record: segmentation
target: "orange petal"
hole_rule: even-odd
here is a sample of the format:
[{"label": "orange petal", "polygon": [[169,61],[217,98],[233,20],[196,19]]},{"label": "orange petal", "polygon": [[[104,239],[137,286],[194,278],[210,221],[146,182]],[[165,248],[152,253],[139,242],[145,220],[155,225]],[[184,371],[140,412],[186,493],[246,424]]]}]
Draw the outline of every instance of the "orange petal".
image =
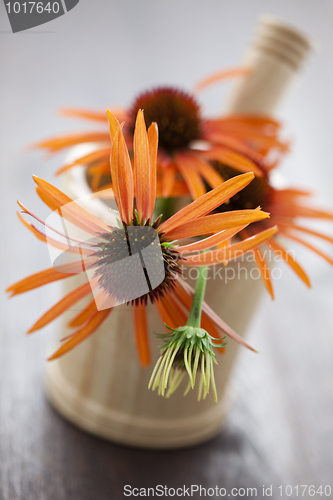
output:
[{"label": "orange petal", "polygon": [[105,122],[105,113],[92,110],[81,109],[71,108],[62,108],[64,109],[60,109],[60,114],[63,116],[74,118],[81,118],[96,121],[101,121]]},{"label": "orange petal", "polygon": [[[163,302],[161,298],[159,298],[155,303],[157,309],[162,322],[165,325],[163,326],[167,325],[171,328],[176,329],[177,327],[178,326],[173,318],[172,314],[168,311]],[[169,330],[165,327],[165,328],[168,333],[170,331]]]},{"label": "orange petal", "polygon": [[[53,231],[57,234],[66,239],[67,243],[69,241],[69,245],[71,245],[75,242],[75,244],[79,243],[81,245],[82,243],[86,244],[86,242],[77,239],[71,236],[67,235],[66,235],[47,223],[48,222],[45,222],[32,212],[30,211],[25,207],[17,200],[18,205],[22,208],[23,212],[24,213],[28,214],[34,218],[46,227],[47,227]],[[77,253],[76,249],[78,249],[78,252],[82,257],[83,253],[86,255],[87,253],[84,248],[86,247],[81,248],[81,246],[76,246],[71,248],[69,251]],[[59,247],[58,243],[57,243],[53,246]],[[55,240],[51,239],[50,238],[50,243]],[[91,258],[90,260],[91,260],[90,264],[93,263]],[[69,246],[65,248],[68,250]],[[60,270],[59,267],[58,270]]]},{"label": "orange petal", "polygon": [[163,296],[162,301],[163,305],[172,317],[174,322],[178,327],[186,325],[187,320],[188,316],[175,298],[173,294],[174,294],[174,290],[173,290]]},{"label": "orange petal", "polygon": [[259,248],[257,248],[253,250],[253,251],[257,266],[259,270],[264,284],[266,288],[272,299],[273,301],[274,299],[274,293],[270,275],[270,269],[266,262],[266,261],[263,254]]},{"label": "orange petal", "polygon": [[252,172],[258,177],[262,177],[263,173],[261,169],[250,159],[227,148],[221,147],[214,147],[206,152],[205,151],[205,156],[209,159],[213,160],[217,160],[241,172]]},{"label": "orange petal", "polygon": [[240,231],[244,229],[247,225],[239,226],[228,230],[224,230],[220,232],[202,240],[186,245],[177,247],[177,252],[181,253],[181,254],[201,251],[221,244],[222,243],[227,241],[234,236]]},{"label": "orange petal", "polygon": [[242,76],[246,76],[252,73],[252,68],[241,67],[237,68],[215,72],[207,77],[206,77],[198,82],[193,90],[196,92],[200,91],[208,86],[209,86],[227,78],[234,77]]},{"label": "orange petal", "polygon": [[25,221],[21,215],[17,211],[17,215],[19,219],[27,229],[33,233],[39,240],[61,250],[65,251],[79,255],[83,254],[86,255],[90,255],[92,250],[76,246],[70,246],[68,245],[46,236],[43,232],[39,230],[34,226]]},{"label": "orange petal", "polygon": [[104,185],[99,189],[99,190],[93,193],[92,198],[112,199],[115,199],[115,197],[112,183]]},{"label": "orange petal", "polygon": [[87,295],[91,293],[91,287],[89,282],[84,284],[72,291],[64,297],[45,313],[30,329],[27,333],[31,333],[45,326],[58,317],[76,303],[80,300]]},{"label": "orange petal", "polygon": [[161,178],[157,178],[156,192],[156,196],[159,197],[170,197],[189,196],[188,188],[186,184],[183,180],[177,179],[175,181],[173,185],[172,191],[168,195],[163,184],[163,180]]},{"label": "orange petal", "polygon": [[287,201],[282,202],[274,200],[269,203],[269,209],[272,215],[276,218],[282,218],[289,222],[296,218],[314,218],[328,220],[333,220],[333,214],[329,212],[315,209],[308,207],[302,206],[297,203],[291,201]]},{"label": "orange petal", "polygon": [[[12,292],[12,296],[34,289],[49,283],[69,277],[77,273],[67,273],[59,272],[52,268],[50,268],[32,275],[24,279],[17,282],[6,289],[6,292]],[[68,267],[72,266],[71,263]]]},{"label": "orange petal", "polygon": [[149,214],[149,218],[151,218],[153,213],[156,198],[157,168],[157,163],[158,141],[158,127],[156,123],[152,123],[148,130],[149,153],[150,155],[150,193],[149,200],[150,198]]},{"label": "orange petal", "polygon": [[237,115],[228,115],[230,116],[215,119],[207,120],[206,123],[209,129],[221,132],[231,136],[235,134],[241,136],[244,134],[251,134],[256,138],[268,137],[278,140],[278,134],[282,126],[276,122],[274,124],[268,120],[252,118],[252,115],[249,115],[250,119],[246,120],[237,117]]},{"label": "orange petal", "polygon": [[243,225],[247,225],[254,222],[268,218],[268,214],[257,209],[255,210],[244,210],[226,212],[200,217],[185,223],[181,226],[179,226],[172,230],[165,232],[164,238],[170,241],[207,234],[210,234],[237,227]]},{"label": "orange petal", "polygon": [[112,112],[109,110],[107,110],[107,116],[109,123],[110,135],[111,143],[112,145],[114,141],[117,133],[120,127],[119,122]]},{"label": "orange petal", "polygon": [[69,327],[74,327],[83,325],[97,310],[95,298],[93,298],[77,315],[72,318],[68,324]]},{"label": "orange petal", "polygon": [[177,168],[181,174],[187,185],[192,198],[197,199],[206,193],[206,189],[201,177],[198,173],[195,164],[192,159],[190,155],[186,155],[185,153],[178,153],[174,159],[174,163]]},{"label": "orange petal", "polygon": [[261,149],[266,153],[270,150],[275,148],[283,152],[289,151],[290,147],[288,142],[284,142],[280,141],[277,137],[266,135],[268,134],[258,134],[258,132],[249,130],[248,131],[242,130],[237,131],[233,129],[232,134],[238,136],[245,142],[250,142],[254,143],[256,148]]},{"label": "orange petal", "polygon": [[68,352],[96,331],[96,330],[106,319],[110,313],[111,313],[112,309],[106,309],[104,310],[98,311],[92,315],[90,319],[81,327],[77,330],[73,336],[57,350],[55,354],[48,358],[49,361],[58,358]]},{"label": "orange petal", "polygon": [[[60,110],[60,114],[63,116],[74,118],[89,119],[87,120],[106,122],[105,111],[100,111],[82,109],[70,108],[65,108]],[[117,116],[120,121],[126,120],[127,116],[126,111],[122,108],[112,108],[112,113]]]},{"label": "orange petal", "polygon": [[178,278],[176,281],[176,285],[173,291],[173,292],[178,299],[187,310],[190,311],[192,303],[192,299],[193,297],[192,295],[190,296],[185,288],[183,288],[179,282],[182,278]]},{"label": "orange petal", "polygon": [[221,134],[221,142],[217,135],[214,141],[222,143],[223,137],[238,140],[245,144],[251,143],[251,148],[265,154],[271,149],[277,149],[282,152],[287,152],[290,148],[289,142],[282,142],[277,135],[278,129],[273,127],[272,133],[267,127],[258,127],[248,123],[243,123],[239,121],[229,121],[229,123],[224,119],[219,119],[215,120],[207,120],[204,125],[203,135],[206,137],[211,134]]},{"label": "orange petal", "polygon": [[333,258],[328,255],[324,252],[314,246],[306,241],[302,239],[291,234],[287,231],[281,231],[282,234],[288,238],[301,244],[307,248],[311,250],[320,256],[330,264],[333,265]]},{"label": "orange petal", "polygon": [[150,352],[148,332],[148,325],[146,311],[146,306],[142,304],[137,305],[133,304],[134,321],[135,337],[137,349],[141,365],[144,367],[148,366],[150,362]]},{"label": "orange petal", "polygon": [[95,162],[93,164],[87,165],[87,174],[93,177],[93,176],[98,175],[105,175],[110,177],[110,153],[108,157]]},{"label": "orange petal", "polygon": [[36,192],[40,199],[53,211],[54,211],[58,210],[59,206],[59,204],[57,203],[40,188],[37,186],[36,188]]},{"label": "orange petal", "polygon": [[89,142],[109,142],[109,135],[104,132],[92,132],[88,133],[84,133],[70,134],[42,141],[32,146],[34,148],[48,149],[52,152],[56,152],[62,149],[70,147],[79,144]]},{"label": "orange petal", "polygon": [[59,265],[56,271],[53,267],[30,276],[8,287],[7,292],[12,292],[12,296],[37,288],[46,284],[52,282],[85,272],[87,269],[91,269],[95,267],[96,263],[94,259],[87,258],[87,259]]},{"label": "orange petal", "polygon": [[273,127],[273,133],[276,133],[281,127],[281,123],[270,116],[261,114],[258,115],[254,114],[249,115],[247,114],[234,114],[221,118],[220,120],[227,124],[238,124],[240,123],[249,124],[264,132],[267,130],[267,126]]},{"label": "orange petal", "polygon": [[280,245],[275,239],[271,239],[267,244],[275,253],[279,254],[284,261],[288,264],[301,279],[310,289],[311,286],[310,281],[307,275],[300,265],[296,261],[291,254],[287,252],[285,248]]},{"label": "orange petal", "polygon": [[234,259],[255,248],[273,237],[278,230],[277,226],[260,232],[255,235],[240,242],[221,249],[210,251],[193,256],[188,257],[184,260],[179,258],[179,264],[190,266],[201,266],[217,264]]},{"label": "orange petal", "polygon": [[274,223],[276,220],[276,223],[280,226],[308,234],[312,235],[329,242],[333,244],[333,238],[325,234],[300,226],[297,225],[293,223],[287,223],[279,220],[278,218],[274,217]]},{"label": "orange petal", "polygon": [[136,200],[136,204],[139,216],[140,222],[143,223],[152,215],[150,212],[151,202],[150,198],[152,190],[150,183],[151,183],[150,150],[149,149],[148,136],[142,110],[139,110],[137,116],[135,128],[133,145],[134,147],[134,164],[135,180]]},{"label": "orange petal", "polygon": [[251,182],[254,177],[253,173],[248,173],[234,177],[225,182],[218,187],[205,194],[190,204],[179,211],[160,226],[160,232],[168,233],[173,229],[189,221],[207,214],[229,199],[235,194]]},{"label": "orange petal", "polygon": [[[110,232],[110,229],[108,225],[86,210],[84,209],[61,191],[43,179],[33,176],[35,182],[44,192],[60,210],[62,216],[79,227],[93,234],[99,234],[102,232]],[[63,210],[60,209],[66,206]]]},{"label": "orange petal", "polygon": [[[134,196],[133,175],[132,168],[126,144],[120,127],[118,127],[118,131],[114,137],[111,153],[111,174],[113,182],[113,188],[120,216],[122,221],[127,224],[131,224],[133,217],[133,200]],[[114,125],[110,124],[110,129]]]},{"label": "orange petal", "polygon": [[[184,181],[176,178],[170,197],[176,197],[189,195],[188,189]],[[108,184],[103,186],[99,191],[94,193],[93,196],[94,197],[109,199],[114,199],[114,193],[112,184]],[[156,196],[161,197],[163,196],[163,191],[162,180],[159,176],[156,181]]]},{"label": "orange petal", "polygon": [[169,163],[164,166],[163,167],[162,171],[163,183],[162,196],[165,198],[172,196],[174,186],[176,178],[176,169],[173,163]]},{"label": "orange petal", "polygon": [[308,197],[313,195],[313,192],[309,190],[297,189],[293,188],[290,188],[286,189],[275,189],[274,192],[274,198],[289,198],[287,199],[294,197],[304,196]]},{"label": "orange petal", "polygon": [[91,182],[91,188],[93,192],[96,192],[98,190],[99,186],[103,173],[100,171],[95,172],[94,170],[93,175]]},{"label": "orange petal", "polygon": [[[322,219],[333,220],[333,213],[331,212],[303,206],[299,205],[293,205],[292,208],[292,213],[294,217],[301,217],[318,218]],[[287,214],[288,216],[288,211]]]},{"label": "orange petal", "polygon": [[189,155],[194,163],[198,172],[205,180],[208,184],[210,186],[213,188],[220,186],[224,181],[222,177],[210,163],[201,158],[196,154],[190,153]]},{"label": "orange petal", "polygon": [[257,165],[262,166],[264,165],[264,155],[262,154],[256,149],[243,142],[241,139],[223,132],[223,125],[222,127],[222,131],[218,131],[218,126],[214,126],[213,130],[209,130],[209,122],[206,122],[205,125],[207,130],[203,131],[204,138],[211,143],[215,143],[209,151],[212,159],[213,159],[213,154],[215,150],[219,151],[219,147],[223,146],[235,151],[242,155],[249,158],[257,164]]},{"label": "orange petal", "polygon": [[[24,219],[20,214],[21,213],[17,212],[17,215],[19,219],[26,228],[30,231],[41,241],[45,243],[47,243],[47,238],[45,234],[44,234],[32,225],[30,224],[26,221]],[[67,248],[66,245],[59,243],[60,247],[65,249]]]},{"label": "orange petal", "polygon": [[110,153],[110,148],[102,148],[95,151],[93,151],[93,152],[83,156],[70,163],[65,165],[56,172],[56,175],[58,175],[77,165],[81,165],[86,166],[92,163],[102,160],[104,161],[107,160],[109,161]]}]

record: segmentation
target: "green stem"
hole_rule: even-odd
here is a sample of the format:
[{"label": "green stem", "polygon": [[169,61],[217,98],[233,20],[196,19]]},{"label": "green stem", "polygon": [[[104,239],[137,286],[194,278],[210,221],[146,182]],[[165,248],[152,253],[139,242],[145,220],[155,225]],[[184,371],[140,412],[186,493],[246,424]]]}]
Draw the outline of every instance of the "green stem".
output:
[{"label": "green stem", "polygon": [[201,321],[202,303],[203,302],[205,293],[207,276],[206,274],[207,266],[199,267],[198,270],[199,271],[196,283],[194,295],[190,312],[189,317],[187,322],[187,326],[191,326],[196,328],[200,328]]},{"label": "green stem", "polygon": [[161,214],[163,214],[163,220],[166,220],[172,216],[175,212],[175,198],[174,198],[168,197],[170,198],[157,198],[156,201],[155,205],[154,214],[156,217]]}]

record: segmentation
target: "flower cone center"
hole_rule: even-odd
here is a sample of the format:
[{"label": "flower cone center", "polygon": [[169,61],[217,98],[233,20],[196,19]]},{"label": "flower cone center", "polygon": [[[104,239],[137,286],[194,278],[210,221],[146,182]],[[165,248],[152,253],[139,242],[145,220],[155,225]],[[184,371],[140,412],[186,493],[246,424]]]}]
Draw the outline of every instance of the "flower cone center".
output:
[{"label": "flower cone center", "polygon": [[157,230],[150,226],[142,226],[136,225],[126,226],[122,228],[114,228],[112,232],[101,235],[102,242],[98,243],[94,256],[96,260],[96,269],[95,274],[98,278],[98,283],[111,297],[115,298],[121,303],[147,303],[148,298],[152,301],[163,293],[166,288],[172,286],[175,274],[181,272],[176,261],[177,255],[172,248],[165,247]]},{"label": "flower cone center", "polygon": [[187,147],[190,142],[200,138],[200,125],[199,106],[191,95],[183,91],[169,87],[161,87],[140,94],[132,105],[131,112],[132,121],[131,128],[134,132],[135,122],[135,118],[139,109],[143,109],[147,127],[156,121],[159,131],[159,146],[168,153]]}]

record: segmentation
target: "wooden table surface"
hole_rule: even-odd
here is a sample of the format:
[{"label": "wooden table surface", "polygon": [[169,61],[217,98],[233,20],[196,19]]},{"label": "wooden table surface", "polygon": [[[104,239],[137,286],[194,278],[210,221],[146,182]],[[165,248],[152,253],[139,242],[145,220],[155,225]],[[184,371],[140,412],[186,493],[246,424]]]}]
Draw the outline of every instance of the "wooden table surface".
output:
[{"label": "wooden table surface", "polygon": [[[258,356],[242,349],[232,378],[234,403],[226,424],[219,436],[207,443],[190,449],[170,451],[153,451],[127,448],[97,439],[80,431],[61,418],[46,401],[43,391],[43,375],[46,349],[57,327],[56,323],[29,337],[24,334],[40,315],[57,300],[59,288],[54,284],[9,301],[1,298],[0,361],[0,500],[106,500],[123,498],[124,485],[147,488],[159,484],[174,487],[195,484],[205,487],[258,488],[257,498],[263,498],[262,487],[273,485],[273,499],[281,498],[278,486],[308,484],[333,486],[333,375],[332,266],[296,246],[298,258],[309,271],[314,288],[308,291],[291,272],[284,267],[282,279],[275,283],[276,299],[273,303],[265,296],[249,330],[249,340],[261,352]],[[106,35],[107,17],[115,6],[125,16],[124,7],[114,0],[90,31],[86,29],[93,17],[92,5],[83,0],[70,14],[44,28],[44,33],[11,35],[4,14],[4,5],[0,5],[0,67],[5,69],[0,80],[1,94],[1,215],[2,231],[0,288],[50,265],[46,248],[23,229],[15,217],[16,197],[43,216],[47,213],[38,202],[31,179],[32,172],[50,180],[61,158],[43,162],[40,154],[23,152],[23,146],[66,128],[79,130],[80,124],[67,122],[52,115],[55,108],[65,104],[98,107],[110,102],[108,86],[114,83],[114,90],[125,104],[140,85],[146,85],[151,73],[145,74],[145,63],[138,73],[139,83],[133,80],[137,69],[134,55],[129,53],[139,29],[131,17],[131,33],[116,58],[123,75],[113,82],[112,75],[97,72],[110,60],[110,45],[123,34],[117,23],[113,23],[114,34]],[[290,180],[314,187],[323,193],[320,201],[332,204],[332,121],[327,112],[327,101],[331,86],[325,77],[330,69],[321,55],[312,70],[320,77],[315,100],[308,99],[315,77],[310,71],[284,115],[299,136],[294,155],[287,165],[295,164]],[[266,2],[260,0],[252,10],[236,0],[234,7],[226,14],[226,36],[234,37],[235,46],[229,55],[225,52],[227,64],[238,60],[258,13],[265,9]],[[332,39],[331,21],[324,1],[315,2],[322,10],[318,13],[312,2],[295,0],[292,6],[283,0],[276,11],[293,22],[297,21],[297,9],[304,5],[304,26],[321,39],[324,49]],[[199,76],[198,70],[172,66],[170,53],[156,80],[169,81],[168,72],[174,68],[176,81],[188,86]],[[201,2],[195,1],[193,27],[188,29],[189,40],[201,56],[201,39],[196,40],[196,29],[203,14]],[[241,20],[243,31],[239,40],[230,28],[237,20],[237,10],[241,4],[246,11]],[[175,27],[175,39],[183,40],[182,25],[187,10],[180,8]],[[221,60],[213,62],[219,51],[215,47],[209,63],[202,58],[203,72],[221,67]],[[167,22],[173,18],[162,6],[165,23],[156,31],[167,36]],[[218,26],[215,13],[219,4],[210,0],[213,9],[212,32]],[[127,53],[133,69],[119,65]],[[155,6],[149,20],[158,21],[160,10]],[[144,37],[138,46],[146,50],[151,44]],[[177,61],[186,56],[181,44]],[[76,13],[81,16],[79,25],[72,23]],[[159,37],[154,51],[163,50]],[[153,4],[142,0],[145,9]],[[218,41],[223,45],[222,33]]]}]

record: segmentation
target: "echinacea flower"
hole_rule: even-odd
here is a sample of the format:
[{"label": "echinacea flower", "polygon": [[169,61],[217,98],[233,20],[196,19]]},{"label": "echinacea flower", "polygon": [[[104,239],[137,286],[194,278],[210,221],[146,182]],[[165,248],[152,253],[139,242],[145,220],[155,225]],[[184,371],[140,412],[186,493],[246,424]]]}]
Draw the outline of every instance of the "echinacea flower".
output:
[{"label": "echinacea flower", "polygon": [[[179,256],[186,252],[182,259],[187,266],[187,256],[207,249],[212,263],[227,261],[255,248],[274,235],[278,228],[271,228],[241,242],[216,250],[215,246],[227,241],[250,223],[267,218],[267,214],[258,209],[216,214],[209,214],[248,184],[254,177],[252,173],[243,174],[224,183],[199,198],[163,222],[160,217],[153,222],[153,212],[156,194],[156,162],[158,142],[158,130],[156,124],[151,124],[147,133],[142,111],[139,110],[134,133],[134,168],[131,163],[122,128],[112,113],[108,112],[112,145],[111,154],[111,171],[114,193],[119,212],[120,227],[111,227],[67,196],[58,189],[42,179],[34,177],[37,186],[37,193],[46,205],[72,224],[91,235],[92,242],[83,242],[69,235],[76,246],[67,246],[42,232],[19,216],[24,225],[40,240],[73,253],[77,260],[35,274],[9,287],[7,291],[16,295],[84,271],[94,270],[92,279],[70,292],[49,310],[30,328],[29,333],[41,328],[59,316],[83,298],[87,297],[99,286],[99,293],[102,297],[102,308],[93,298],[83,310],[70,321],[69,325],[77,328],[50,359],[54,359],[66,353],[93,333],[112,311],[113,306],[104,306],[103,301],[114,305],[120,302],[130,302],[133,307],[135,336],[141,363],[144,367],[150,360],[147,319],[145,307],[148,300],[155,304],[163,321],[173,328],[185,324],[192,301],[192,291],[180,278]],[[124,262],[119,260],[119,266],[113,266],[114,273],[111,277],[106,262],[115,263],[116,249],[121,253],[120,233],[128,249],[127,256],[131,255],[130,238],[138,239],[143,229],[148,230],[147,240],[136,248],[137,256],[157,241],[162,256],[157,266],[163,266],[165,272],[162,280],[154,289],[150,286],[148,292],[129,301],[128,288],[114,286],[113,280],[123,276],[128,283]],[[219,329],[245,346],[251,347],[230,328],[204,302],[203,307],[202,326],[215,338],[220,337]],[[177,246],[175,240],[203,235],[211,235],[189,245]],[[46,226],[49,232],[56,229],[19,203],[22,210]],[[157,253],[153,253],[149,256],[153,274],[156,270]],[[134,203],[134,181],[136,198]]]},{"label": "echinacea flower", "polygon": [[[221,117],[210,119],[204,116],[194,94],[172,87],[157,87],[142,93],[135,98],[131,106],[126,110],[116,110],[115,115],[125,123],[123,130],[130,152],[132,148],[131,138],[134,130],[138,109],[144,109],[146,124],[157,123],[159,130],[159,149],[157,163],[157,196],[167,197],[190,194],[194,200],[201,196],[209,189],[219,186],[224,180],[220,173],[212,167],[211,161],[219,161],[234,168],[239,172],[253,172],[258,176],[262,176],[261,164],[270,165],[267,154],[273,150],[285,152],[289,147],[278,138],[280,127],[278,122],[268,117],[244,115]],[[88,166],[88,179],[93,190],[112,187],[109,168],[110,143],[106,127],[104,131],[71,134],[40,142],[37,147],[44,148],[53,153],[74,145],[90,142],[95,143],[95,150],[62,167],[57,173],[63,172],[76,165]],[[68,116],[86,119],[105,123],[105,114],[86,110],[66,109],[63,113]],[[249,70],[239,69],[221,73],[202,82],[197,88],[198,90],[218,79],[246,74]]]},{"label": "echinacea flower", "polygon": [[217,394],[214,373],[213,363],[217,363],[215,354],[213,349],[224,348],[226,344],[213,338],[206,330],[200,327],[202,307],[205,292],[206,282],[205,272],[208,268],[202,267],[198,275],[196,286],[190,313],[186,325],[173,329],[166,325],[166,328],[170,331],[166,334],[156,334],[165,341],[151,377],[148,388],[152,387],[152,391],[158,386],[158,394],[164,396],[166,389],[168,398],[178,387],[187,371],[189,378],[188,386],[184,394],[185,396],[191,388],[193,389],[195,385],[198,368],[200,375],[198,398],[199,402],[203,394],[203,400],[208,395],[211,384],[213,390],[215,403],[217,400]]}]

